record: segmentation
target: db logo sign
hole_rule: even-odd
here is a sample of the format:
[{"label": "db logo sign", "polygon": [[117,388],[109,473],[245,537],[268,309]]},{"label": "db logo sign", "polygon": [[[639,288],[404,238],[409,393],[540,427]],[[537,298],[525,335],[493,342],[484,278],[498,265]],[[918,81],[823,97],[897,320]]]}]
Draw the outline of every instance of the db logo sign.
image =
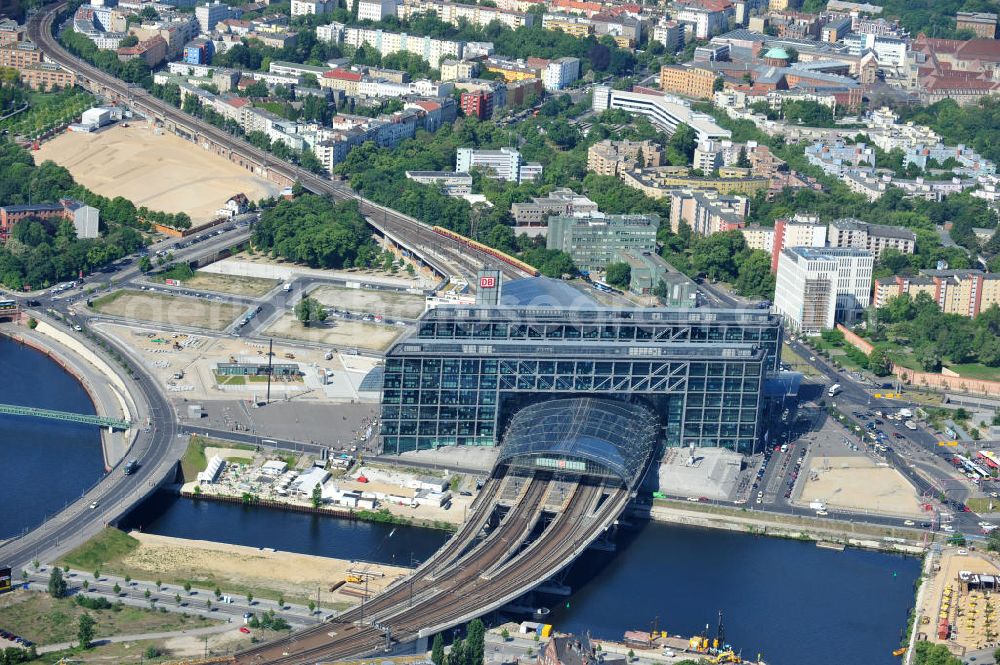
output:
[{"label": "db logo sign", "polygon": [[496,277],[480,277],[480,288],[486,289],[490,289],[495,288],[496,284]]}]

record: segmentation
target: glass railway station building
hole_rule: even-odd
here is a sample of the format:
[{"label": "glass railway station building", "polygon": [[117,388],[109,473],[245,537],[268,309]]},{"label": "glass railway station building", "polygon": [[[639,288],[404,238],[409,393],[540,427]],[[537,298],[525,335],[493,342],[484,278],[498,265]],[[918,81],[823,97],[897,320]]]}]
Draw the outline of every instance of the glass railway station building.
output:
[{"label": "glass railway station building", "polygon": [[[395,453],[453,445],[495,446],[503,440],[506,449],[524,449],[527,441],[544,438],[545,429],[530,429],[531,420],[544,419],[563,424],[548,435],[565,437],[573,419],[558,415],[560,409],[606,420],[623,412],[611,405],[595,405],[609,400],[627,404],[644,424],[650,422],[643,414],[650,413],[663,446],[726,447],[746,454],[762,448],[761,417],[765,379],[778,370],[782,334],[779,318],[765,310],[608,308],[598,305],[587,295],[558,280],[535,278],[505,283],[497,305],[445,306],[426,311],[413,331],[392,345],[385,357],[380,437],[383,453]],[[587,465],[595,460],[574,457],[571,463]],[[568,459],[554,455],[553,464],[566,464]]]}]

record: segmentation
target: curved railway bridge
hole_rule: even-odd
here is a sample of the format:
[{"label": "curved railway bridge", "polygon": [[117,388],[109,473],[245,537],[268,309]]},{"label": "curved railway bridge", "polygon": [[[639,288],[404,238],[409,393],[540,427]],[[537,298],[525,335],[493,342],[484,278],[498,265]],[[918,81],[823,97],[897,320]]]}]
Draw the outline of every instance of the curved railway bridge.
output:
[{"label": "curved railway bridge", "polygon": [[504,436],[496,466],[472,507],[472,513],[460,530],[436,553],[411,574],[376,597],[326,623],[237,654],[234,661],[240,665],[260,664],[303,665],[392,651],[412,643],[422,645],[425,638],[511,603],[561,571],[618,520],[650,462],[661,429],[656,415],[643,404],[606,398],[581,397],[550,400],[525,406],[513,416]]}]

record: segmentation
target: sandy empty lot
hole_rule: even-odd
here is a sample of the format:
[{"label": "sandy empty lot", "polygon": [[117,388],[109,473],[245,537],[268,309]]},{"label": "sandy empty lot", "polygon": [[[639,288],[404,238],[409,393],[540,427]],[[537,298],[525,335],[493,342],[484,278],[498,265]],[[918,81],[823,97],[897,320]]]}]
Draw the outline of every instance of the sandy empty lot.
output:
[{"label": "sandy empty lot", "polygon": [[380,314],[392,319],[400,318],[415,319],[423,313],[425,306],[425,299],[421,295],[402,293],[343,288],[332,286],[320,286],[308,294],[325,306],[332,307],[356,313],[365,313]]},{"label": "sandy empty lot", "polygon": [[914,489],[898,471],[884,466],[878,466],[870,458],[859,456],[845,457],[817,457],[812,459],[809,472],[817,474],[817,479],[808,478],[800,496],[800,502],[822,501],[830,507],[858,511],[869,511],[874,513],[918,517],[924,515]]},{"label": "sandy empty lot", "polygon": [[118,125],[96,133],[66,132],[53,140],[43,144],[38,152],[34,152],[36,163],[51,160],[69,169],[76,181],[96,192],[109,197],[124,196],[136,205],[172,213],[186,212],[196,224],[214,219],[216,211],[232,196],[242,192],[254,201],[279,193],[280,187],[195,144],[165,132],[156,134],[143,123],[133,123],[127,129]]},{"label": "sandy empty lot", "polygon": [[[228,582],[238,587],[269,590],[294,598],[315,598],[317,586],[323,589],[323,598],[329,599],[328,587],[338,581],[346,579],[347,571],[364,571],[370,574],[368,589],[370,594],[375,594],[406,573],[406,569],[384,565],[365,563],[353,564],[349,561],[280,551],[272,552],[250,547],[196,540],[181,539],[132,531],[131,535],[140,541],[141,545],[120,562],[126,568],[173,579],[214,580],[224,588]],[[333,597],[339,602],[357,602],[359,598],[338,592]],[[351,583],[341,588],[358,586]]]},{"label": "sandy empty lot", "polygon": [[291,313],[286,313],[280,317],[265,330],[266,335],[321,343],[343,348],[348,347],[376,350],[384,350],[399,336],[403,329],[400,327],[345,320],[330,316],[323,324],[306,327]]},{"label": "sandy empty lot", "polygon": [[95,309],[102,313],[138,320],[165,323],[182,326],[191,326],[215,330],[221,330],[229,324],[242,312],[242,308],[236,305],[181,296],[172,296],[156,293],[128,290],[121,290],[94,301]]}]

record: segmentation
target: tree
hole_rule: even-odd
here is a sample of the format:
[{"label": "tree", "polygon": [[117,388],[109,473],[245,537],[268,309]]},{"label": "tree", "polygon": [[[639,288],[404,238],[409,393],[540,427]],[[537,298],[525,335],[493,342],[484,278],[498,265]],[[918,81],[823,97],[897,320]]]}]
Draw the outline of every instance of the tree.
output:
[{"label": "tree", "polygon": [[886,376],[892,371],[892,363],[888,355],[884,349],[876,348],[871,351],[868,357],[868,369],[873,372],[876,376]]},{"label": "tree", "polygon": [[447,665],[467,665],[465,642],[461,639],[459,639],[454,642],[448,655]]},{"label": "tree", "polygon": [[185,581],[183,587],[186,593],[190,594],[192,586],[190,582],[191,581]]},{"label": "tree", "polygon": [[116,596],[120,596],[122,590],[121,586],[117,583],[116,582],[113,588],[114,593]]},{"label": "tree", "polygon": [[179,606],[181,605],[182,599],[179,593],[178,593],[176,594],[175,595],[175,604]]},{"label": "tree", "polygon": [[147,588],[144,592],[144,597],[148,600],[151,596],[151,591],[148,589]]},{"label": "tree", "polygon": [[155,586],[158,592],[159,591],[160,591],[162,587],[162,581],[160,580],[156,580],[155,582]]},{"label": "tree", "polygon": [[207,611],[211,611],[212,605],[212,603],[210,599],[206,599],[205,603]]},{"label": "tree", "polygon": [[440,632],[435,635],[432,645],[431,659],[434,665],[445,665],[445,656],[443,638]]},{"label": "tree", "polygon": [[305,297],[297,303],[294,309],[297,318],[307,327],[313,323],[325,321],[327,317],[326,311],[318,301],[310,297]]},{"label": "tree", "polygon": [[153,265],[151,259],[147,256],[142,256],[139,262],[139,266],[140,270],[144,273],[148,273],[153,269]]},{"label": "tree", "polygon": [[713,92],[721,91],[724,89],[725,81],[724,77],[720,76],[713,80]]},{"label": "tree", "polygon": [[318,509],[322,504],[323,500],[322,493],[322,487],[320,483],[316,483],[313,489],[311,498],[313,507]]},{"label": "tree", "polygon": [[93,576],[95,581],[99,581],[100,575],[100,570],[98,569],[93,572]]},{"label": "tree", "polygon": [[53,567],[48,582],[48,593],[54,598],[61,598],[65,597],[67,590],[67,584],[63,576],[62,570],[58,567]]},{"label": "tree", "polygon": [[310,600],[307,605],[307,606],[309,610],[310,614],[314,613],[316,606],[315,602],[311,600]]},{"label": "tree", "polygon": [[77,635],[80,647],[84,649],[88,649],[95,636],[95,631],[96,621],[87,613],[83,613],[78,620],[78,631]]},{"label": "tree", "polygon": [[628,287],[631,280],[631,269],[628,263],[621,262],[615,262],[607,264],[605,272],[605,279],[609,285],[624,289]]},{"label": "tree", "polygon": [[277,601],[280,609],[285,607],[285,599],[283,595],[279,595],[279,597]]},{"label": "tree", "polygon": [[124,577],[124,581],[126,582],[126,585],[131,585],[132,579],[130,576],[131,575],[126,574]]},{"label": "tree", "polygon": [[755,297],[772,297],[775,289],[775,277],[771,271],[771,257],[766,252],[759,250],[752,251],[739,263],[737,277],[734,283],[734,288],[739,295]]},{"label": "tree", "polygon": [[466,665],[483,665],[485,658],[485,627],[481,619],[477,618],[470,622],[467,633],[466,648]]},{"label": "tree", "polygon": [[83,580],[82,585],[82,587],[84,591],[88,590],[89,586],[89,581],[87,580]]},{"label": "tree", "polygon": [[750,160],[749,160],[745,146],[740,148],[737,159],[736,166],[740,168],[750,168],[751,166]]},{"label": "tree", "polygon": [[222,593],[220,588],[216,587],[214,591],[214,594],[217,599],[221,598]]},{"label": "tree", "polygon": [[249,605],[252,605],[254,596],[253,596],[252,592],[248,592],[246,595],[247,601]]}]

